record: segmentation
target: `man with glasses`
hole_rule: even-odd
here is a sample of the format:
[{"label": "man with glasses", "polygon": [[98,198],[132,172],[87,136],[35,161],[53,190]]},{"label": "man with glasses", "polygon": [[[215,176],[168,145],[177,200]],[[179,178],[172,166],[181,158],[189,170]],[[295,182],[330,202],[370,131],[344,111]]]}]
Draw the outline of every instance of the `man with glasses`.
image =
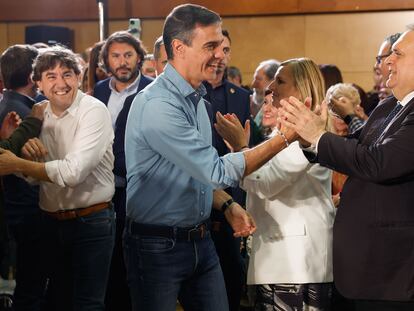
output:
[{"label": "man with glasses", "polygon": [[[397,40],[400,37],[401,33],[396,33],[385,38],[381,45],[377,56],[375,57],[376,61],[374,68],[380,72],[381,77],[380,88],[378,96],[378,101],[375,106],[382,100],[389,97],[392,97],[391,90],[387,88],[385,83],[387,80],[389,75],[389,71],[385,61],[386,58],[391,55],[391,47]],[[335,110],[344,121],[348,124],[349,133],[353,133],[357,131],[360,127],[364,125],[364,121],[357,117],[357,116],[354,112],[354,107],[350,101],[337,101],[332,104]],[[390,98],[387,102],[392,108],[396,101]],[[371,109],[372,111],[375,107]]]},{"label": "man with glasses", "polygon": [[381,45],[379,49],[378,55],[376,57],[376,62],[374,68],[379,69],[381,76],[380,88],[378,96],[380,101],[391,95],[391,89],[386,87],[386,82],[389,75],[389,71],[385,61],[386,58],[391,55],[391,49],[392,45],[396,42],[401,35],[401,33],[397,33],[389,36],[385,38]]}]

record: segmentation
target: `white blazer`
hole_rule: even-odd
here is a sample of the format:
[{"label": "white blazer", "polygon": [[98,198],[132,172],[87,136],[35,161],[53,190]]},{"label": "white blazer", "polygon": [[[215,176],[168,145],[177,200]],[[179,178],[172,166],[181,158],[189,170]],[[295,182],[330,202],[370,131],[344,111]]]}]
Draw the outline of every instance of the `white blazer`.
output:
[{"label": "white blazer", "polygon": [[273,284],[290,283],[294,284],[332,282],[332,231],[335,209],[331,199],[331,171],[316,164],[309,163],[299,146],[299,142],[295,142],[279,153],[261,168],[245,178],[240,186],[247,191],[247,208],[254,218],[257,224],[257,230],[253,236],[251,254],[248,271],[247,284]]}]

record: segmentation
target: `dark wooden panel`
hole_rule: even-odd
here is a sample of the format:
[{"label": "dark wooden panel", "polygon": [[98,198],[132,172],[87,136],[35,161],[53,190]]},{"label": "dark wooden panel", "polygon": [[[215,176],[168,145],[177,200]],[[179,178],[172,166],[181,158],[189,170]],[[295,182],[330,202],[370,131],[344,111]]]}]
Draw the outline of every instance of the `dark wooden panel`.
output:
[{"label": "dark wooden panel", "polygon": [[414,9],[414,1],[406,0],[299,0],[299,11],[306,13],[340,12],[374,11],[399,10]]},{"label": "dark wooden panel", "polygon": [[[96,0],[0,0],[0,21],[51,21],[74,20],[87,20],[98,19],[98,6]],[[109,12],[109,18],[114,19],[123,18],[127,15],[125,1],[127,0],[109,0],[108,6]]]},{"label": "dark wooden panel", "polygon": [[[368,11],[403,10],[414,9],[414,1],[410,0],[226,0],[194,0],[193,2],[207,7],[224,16],[245,16],[287,14],[322,13]],[[10,21],[21,22],[94,20],[98,20],[98,8],[96,0],[0,0],[0,22]],[[174,6],[188,2],[176,0],[108,0],[109,19],[127,19],[131,17],[150,18],[164,18]]]},{"label": "dark wooden panel", "polygon": [[[292,14],[298,12],[298,0],[242,0],[232,1],[202,0],[193,0],[192,3],[204,6],[224,16],[232,16],[255,15],[272,14],[276,12],[279,14]],[[186,3],[189,1],[169,0],[158,0],[155,8],[151,1],[132,1],[132,13],[134,16],[147,17],[164,17],[176,6],[180,4]]]}]

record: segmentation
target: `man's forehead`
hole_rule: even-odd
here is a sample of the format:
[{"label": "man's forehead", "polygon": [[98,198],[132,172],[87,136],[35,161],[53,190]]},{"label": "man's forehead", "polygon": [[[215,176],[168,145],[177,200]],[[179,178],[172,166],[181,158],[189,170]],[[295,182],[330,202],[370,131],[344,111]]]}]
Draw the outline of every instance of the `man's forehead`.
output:
[{"label": "man's forehead", "polygon": [[65,73],[68,72],[74,72],[74,69],[70,68],[65,65],[61,63],[57,63],[54,67],[51,67],[45,70],[42,74],[43,75],[45,75],[55,73],[58,71]]},{"label": "man's forehead", "polygon": [[126,42],[113,42],[109,47],[109,51],[112,52],[121,50],[126,51],[135,51],[135,48],[130,44]]},{"label": "man's forehead", "polygon": [[193,32],[193,38],[197,37],[201,38],[206,41],[216,41],[220,43],[223,41],[224,37],[222,34],[222,31],[221,24],[213,24],[206,26],[200,25],[196,25]]}]

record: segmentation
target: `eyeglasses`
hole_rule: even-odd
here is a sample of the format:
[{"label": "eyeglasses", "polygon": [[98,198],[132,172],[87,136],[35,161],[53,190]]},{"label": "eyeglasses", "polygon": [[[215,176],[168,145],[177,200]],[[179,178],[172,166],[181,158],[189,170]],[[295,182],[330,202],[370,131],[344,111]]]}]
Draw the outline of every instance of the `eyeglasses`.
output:
[{"label": "eyeglasses", "polygon": [[391,52],[383,55],[379,55],[375,57],[376,59],[377,64],[380,64],[382,60],[383,59],[388,57],[392,54]]}]

